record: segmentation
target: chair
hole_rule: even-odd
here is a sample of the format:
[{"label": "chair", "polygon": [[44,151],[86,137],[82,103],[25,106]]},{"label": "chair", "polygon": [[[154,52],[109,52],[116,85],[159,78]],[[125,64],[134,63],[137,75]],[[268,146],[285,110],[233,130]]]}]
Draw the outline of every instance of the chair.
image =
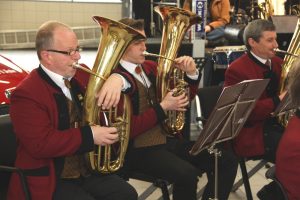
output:
[{"label": "chair", "polygon": [[284,200],[288,200],[288,196],[283,186],[280,182],[276,177],[276,173],[275,172],[276,167],[275,165],[271,167],[266,171],[265,176],[268,179],[270,179],[274,181],[277,187],[276,190],[276,194],[278,199]]},{"label": "chair", "polygon": [[[29,200],[31,199],[27,183],[26,178],[22,170],[18,168],[14,167],[14,163],[16,156],[16,149],[17,147],[16,140],[11,121],[9,115],[0,115],[0,131],[1,129],[0,136],[0,199],[6,199],[9,181],[11,173],[15,172],[19,175],[25,196],[25,200]],[[149,188],[139,195],[139,200],[143,200],[152,194],[157,187],[161,189],[162,193],[163,200],[169,200],[169,194],[168,187],[169,183],[167,181],[150,176],[142,173],[136,172],[129,172],[126,176],[127,181],[130,178],[148,182],[151,182],[152,184]]]},{"label": "chair", "polygon": [[[216,86],[210,86],[202,88],[199,89],[197,94],[199,98],[200,102],[200,106],[202,114],[202,116],[197,118],[197,120],[199,120],[203,121],[207,120],[215,105],[222,91],[222,86],[218,85]],[[249,179],[252,176],[260,169],[264,166],[266,165],[267,161],[262,160],[248,172],[246,166],[245,162],[248,160],[257,160],[261,158],[239,158],[239,163],[242,175],[242,177],[239,181],[234,184],[232,191],[236,191],[243,183],[245,188],[247,199],[247,200],[251,200],[253,199],[250,186]]]},{"label": "chair", "polygon": [[197,94],[199,98],[201,111],[202,117],[197,119],[197,120],[201,120],[205,122],[208,118],[214,107],[222,91],[222,86],[216,85],[218,86],[214,86],[204,87],[199,89]]},{"label": "chair", "polygon": [[[239,165],[241,170],[242,178],[236,182],[233,186],[232,191],[236,191],[240,186],[244,184],[247,200],[253,200],[249,179],[250,178],[263,167],[267,165],[267,161],[264,160],[260,158],[246,158],[242,157],[240,158],[239,159]],[[248,172],[246,166],[246,161],[248,161],[249,160],[259,160],[261,161],[257,164]]]},{"label": "chair", "polygon": [[16,156],[16,149],[17,147],[15,135],[13,132],[13,129],[11,121],[9,115],[1,115],[0,118],[0,131],[1,129],[0,136],[0,199],[6,199],[7,192],[9,181],[11,174],[11,173],[15,172],[19,175],[25,196],[25,200],[29,200],[31,199],[28,187],[25,176],[21,169],[14,167],[14,163]]},{"label": "chair", "polygon": [[168,184],[169,186],[170,184],[168,181],[151,176],[143,173],[137,172],[129,172],[129,177],[133,179],[144,181],[152,183],[143,193],[139,195],[138,200],[142,200],[146,199],[158,188],[161,190],[162,194],[162,199],[165,200],[170,200],[170,196],[168,188]]},{"label": "chair", "polygon": [[141,172],[136,171],[132,171],[128,169],[125,167],[122,168],[122,169],[118,171],[118,175],[120,176],[127,181],[130,179],[133,179],[147,182],[152,183],[143,193],[139,194],[138,199],[139,200],[145,200],[158,188],[160,189],[162,193],[162,197],[160,199],[166,200],[170,200],[170,196],[168,187],[171,183],[168,182],[168,181],[158,178],[152,176]]}]

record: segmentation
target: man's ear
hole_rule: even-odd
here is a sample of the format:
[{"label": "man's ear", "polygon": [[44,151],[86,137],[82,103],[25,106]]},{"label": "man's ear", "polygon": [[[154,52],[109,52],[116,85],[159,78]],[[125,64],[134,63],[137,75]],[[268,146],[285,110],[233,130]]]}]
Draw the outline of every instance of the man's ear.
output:
[{"label": "man's ear", "polygon": [[253,38],[249,38],[248,41],[248,42],[251,47],[256,45],[257,43]]},{"label": "man's ear", "polygon": [[49,54],[49,52],[44,50],[42,52],[41,50],[40,57],[41,55],[41,60],[45,63],[49,64],[50,63],[52,58],[51,54]]}]

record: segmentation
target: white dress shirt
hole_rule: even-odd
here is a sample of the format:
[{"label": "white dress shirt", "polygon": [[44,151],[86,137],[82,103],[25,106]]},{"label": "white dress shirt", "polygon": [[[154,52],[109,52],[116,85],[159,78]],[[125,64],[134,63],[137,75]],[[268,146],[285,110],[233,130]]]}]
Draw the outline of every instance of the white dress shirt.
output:
[{"label": "white dress shirt", "polygon": [[[262,63],[265,64],[266,63],[268,59],[264,59],[256,55],[251,51],[249,52],[258,60]],[[270,64],[271,66],[271,59],[269,59]]]},{"label": "white dress shirt", "polygon": [[[135,70],[135,69],[137,66],[138,65],[121,59],[120,62],[121,66],[124,68],[131,74],[140,82],[144,85],[145,85],[144,81],[142,79],[141,75],[136,73]],[[144,71],[142,69],[142,75],[145,79],[146,85],[147,83],[146,87],[150,88],[151,84],[151,83]],[[123,90],[124,90],[130,87],[130,83],[126,80],[123,77],[123,81],[124,85]],[[195,75],[189,76],[191,75],[187,75],[189,78],[193,80],[197,80],[199,75],[198,69]]]},{"label": "white dress shirt", "polygon": [[[62,76],[58,74],[51,71],[45,67],[41,64],[40,64],[42,69],[43,69],[48,76],[61,88],[65,96],[70,100],[72,100],[71,94],[69,88],[66,87],[64,81],[65,78]],[[68,78],[69,81],[72,78]]]}]

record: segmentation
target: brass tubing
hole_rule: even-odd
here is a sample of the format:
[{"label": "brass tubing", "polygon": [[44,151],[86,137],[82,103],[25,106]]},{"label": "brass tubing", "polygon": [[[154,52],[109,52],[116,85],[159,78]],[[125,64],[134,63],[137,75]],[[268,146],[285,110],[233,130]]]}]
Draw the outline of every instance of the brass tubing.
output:
[{"label": "brass tubing", "polygon": [[277,48],[278,49],[274,49],[275,52],[281,53],[293,56],[298,57],[299,57],[299,55],[292,53],[291,53],[287,51],[281,50]]},{"label": "brass tubing", "polygon": [[87,68],[83,67],[77,63],[73,63],[72,66],[73,68],[80,69],[90,74],[100,78],[104,80],[106,80],[106,78],[95,73],[91,70]]},{"label": "brass tubing", "polygon": [[177,62],[173,59],[171,59],[162,55],[150,53],[146,51],[145,52],[144,50],[143,55],[147,56],[158,57],[168,60],[172,61],[173,62]]}]

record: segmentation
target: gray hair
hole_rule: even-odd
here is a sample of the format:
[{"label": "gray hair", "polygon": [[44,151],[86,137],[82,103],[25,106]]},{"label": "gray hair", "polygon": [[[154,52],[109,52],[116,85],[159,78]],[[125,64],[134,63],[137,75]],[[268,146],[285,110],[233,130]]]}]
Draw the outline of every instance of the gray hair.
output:
[{"label": "gray hair", "polygon": [[45,49],[51,48],[54,42],[53,33],[57,28],[62,27],[63,27],[71,31],[73,30],[67,25],[60,22],[54,21],[47,21],[39,27],[38,32],[37,30],[36,40],[35,44],[38,57],[41,61],[41,54],[40,54],[42,50],[47,50]]},{"label": "gray hair", "polygon": [[291,97],[292,103],[296,105],[298,107],[300,107],[300,58],[298,58],[298,59],[294,61],[288,74],[288,90]]},{"label": "gray hair", "polygon": [[276,31],[276,28],[274,24],[270,21],[262,19],[258,19],[250,22],[246,27],[244,31],[243,37],[244,43],[249,51],[251,48],[248,41],[249,38],[252,38],[254,41],[259,42],[261,36],[264,31]]}]

